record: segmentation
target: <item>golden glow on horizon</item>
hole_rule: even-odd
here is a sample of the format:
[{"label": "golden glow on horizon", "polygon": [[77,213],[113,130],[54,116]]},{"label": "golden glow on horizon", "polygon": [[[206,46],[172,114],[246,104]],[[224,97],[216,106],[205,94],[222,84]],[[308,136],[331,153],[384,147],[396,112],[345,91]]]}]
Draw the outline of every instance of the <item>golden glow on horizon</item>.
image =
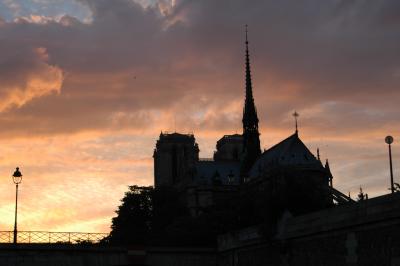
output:
[{"label": "golden glow on horizon", "polygon": [[[0,209],[1,220],[0,227],[4,230],[12,230],[14,203],[14,187],[9,174],[16,162],[22,162],[21,169],[25,177],[20,187],[20,215],[19,224],[21,230],[78,231],[96,231],[107,232],[115,210],[128,186],[133,184],[152,185],[152,150],[159,132],[154,129],[142,132],[140,137],[136,131],[124,134],[114,132],[93,134],[80,134],[73,136],[16,139],[10,142],[5,140],[0,142],[3,151],[0,173],[0,189],[5,192],[0,196],[0,201],[4,203]],[[323,160],[328,153],[337,187],[343,188],[346,193],[349,188],[355,196],[360,184],[356,179],[348,180],[347,175],[362,177],[361,173],[351,172],[361,164],[379,163],[382,170],[386,170],[386,147],[381,143],[369,143],[370,149],[380,150],[375,157],[364,156],[365,151],[352,141],[352,137],[337,138],[333,141],[328,138],[322,142],[318,140],[318,133],[306,127],[300,129],[301,137],[313,152],[320,147]],[[235,133],[223,130],[217,131],[198,130],[195,134],[201,150],[201,157],[210,157],[217,139],[224,134]],[[277,130],[272,127],[261,128],[263,145],[266,149],[294,132],[290,125],[286,130]],[[384,193],[385,171],[383,171],[381,181],[376,185],[365,186],[365,189],[371,196]],[[371,137],[367,136],[363,141],[366,145]],[[358,151],[351,154],[345,151],[354,150]],[[399,152],[395,150],[395,156],[400,156]]]}]

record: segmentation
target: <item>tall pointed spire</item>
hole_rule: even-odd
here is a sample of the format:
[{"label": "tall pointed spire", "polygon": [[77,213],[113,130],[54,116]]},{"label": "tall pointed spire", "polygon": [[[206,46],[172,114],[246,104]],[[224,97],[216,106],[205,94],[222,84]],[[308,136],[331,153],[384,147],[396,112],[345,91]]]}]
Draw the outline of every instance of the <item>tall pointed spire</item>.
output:
[{"label": "tall pointed spire", "polygon": [[245,62],[245,102],[243,112],[243,116],[242,120],[243,126],[243,158],[241,170],[241,176],[245,177],[253,164],[261,153],[258,126],[258,122],[259,122],[253,96],[252,87],[252,83],[250,65],[250,60],[248,44],[248,30],[246,24],[246,32],[245,30],[246,38],[245,43],[246,47]]},{"label": "tall pointed spire", "polygon": [[246,92],[245,99],[245,103],[243,117],[243,127],[253,127],[258,130],[258,124],[259,120],[258,119],[253,97],[252,86],[251,72],[250,63],[250,59],[248,45],[248,28],[246,24],[245,37],[246,35],[245,43],[246,47],[245,64],[245,94]]},{"label": "tall pointed spire", "polygon": [[245,29],[246,39],[245,43],[246,47],[246,56],[245,60],[246,68],[246,77],[245,75],[246,83],[246,103],[247,107],[254,107],[254,102],[252,90],[251,70],[250,67],[250,59],[248,45],[248,29],[246,24],[246,31]]}]

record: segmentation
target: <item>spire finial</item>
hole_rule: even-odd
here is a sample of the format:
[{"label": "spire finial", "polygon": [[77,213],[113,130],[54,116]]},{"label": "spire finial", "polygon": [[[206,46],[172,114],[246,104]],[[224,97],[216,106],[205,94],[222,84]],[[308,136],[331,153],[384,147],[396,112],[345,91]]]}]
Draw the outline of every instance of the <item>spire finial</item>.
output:
[{"label": "spire finial", "polygon": [[246,116],[250,123],[253,124],[257,124],[256,127],[258,128],[258,120],[256,110],[254,103],[254,101],[252,89],[252,83],[250,65],[250,60],[248,44],[248,26],[246,23],[245,28],[245,44],[246,48],[245,55],[245,91],[246,95],[245,98],[245,102],[244,115],[243,120],[245,120],[245,116]]},{"label": "spire finial", "polygon": [[248,26],[246,23],[245,28],[246,42],[246,47],[247,49],[248,41]]},{"label": "spire finial", "polygon": [[299,113],[298,115],[297,111],[293,111],[295,112],[292,114],[295,120],[295,132],[297,135],[298,131],[298,121]]},{"label": "spire finial", "polygon": [[249,103],[250,105],[254,105],[254,101],[253,97],[252,86],[251,74],[250,65],[250,60],[248,43],[248,26],[246,23],[245,28],[245,44],[246,48],[245,55],[245,61],[246,69],[245,71],[246,75],[245,79],[246,83],[246,101],[250,101]]},{"label": "spire finial", "polygon": [[317,149],[317,156],[319,162],[320,160],[320,151],[318,147]]}]

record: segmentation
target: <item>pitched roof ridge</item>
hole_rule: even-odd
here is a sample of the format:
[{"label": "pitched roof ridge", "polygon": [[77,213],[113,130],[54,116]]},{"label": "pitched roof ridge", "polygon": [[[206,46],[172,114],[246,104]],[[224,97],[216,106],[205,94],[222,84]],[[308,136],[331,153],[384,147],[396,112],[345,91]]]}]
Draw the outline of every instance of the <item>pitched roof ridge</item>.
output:
[{"label": "pitched roof ridge", "polygon": [[[308,148],[301,139],[297,136],[298,141],[302,144],[307,151],[314,156],[315,159],[315,156],[314,155]],[[296,133],[295,133],[296,135],[298,134]]]},{"label": "pitched roof ridge", "polygon": [[291,135],[285,139],[281,141],[273,146],[266,150],[265,150],[263,154],[267,153],[275,149],[283,143],[290,140],[294,139],[296,137],[298,138],[297,134],[295,133]]}]

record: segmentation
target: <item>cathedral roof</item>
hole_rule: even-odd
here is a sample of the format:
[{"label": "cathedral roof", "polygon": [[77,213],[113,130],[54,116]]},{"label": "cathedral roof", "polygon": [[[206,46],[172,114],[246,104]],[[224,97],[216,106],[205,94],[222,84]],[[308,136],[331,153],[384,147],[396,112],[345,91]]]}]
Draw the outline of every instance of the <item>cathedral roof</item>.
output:
[{"label": "cathedral roof", "polygon": [[199,184],[212,184],[215,182],[222,184],[229,184],[229,175],[232,180],[231,184],[238,184],[240,175],[240,162],[230,161],[223,161],[203,160],[196,162],[196,168],[195,181]]},{"label": "cathedral roof", "polygon": [[217,141],[217,145],[218,143],[231,142],[242,142],[243,140],[243,136],[240,134],[234,134],[230,135],[225,135]]},{"label": "cathedral roof", "polygon": [[294,165],[298,165],[315,166],[322,167],[321,162],[316,159],[315,157],[301,140],[296,132],[295,133],[262,153],[262,154],[255,163],[252,167],[250,173],[250,177],[254,177],[258,176],[260,171],[266,167],[271,166],[281,165],[285,166]]}]

